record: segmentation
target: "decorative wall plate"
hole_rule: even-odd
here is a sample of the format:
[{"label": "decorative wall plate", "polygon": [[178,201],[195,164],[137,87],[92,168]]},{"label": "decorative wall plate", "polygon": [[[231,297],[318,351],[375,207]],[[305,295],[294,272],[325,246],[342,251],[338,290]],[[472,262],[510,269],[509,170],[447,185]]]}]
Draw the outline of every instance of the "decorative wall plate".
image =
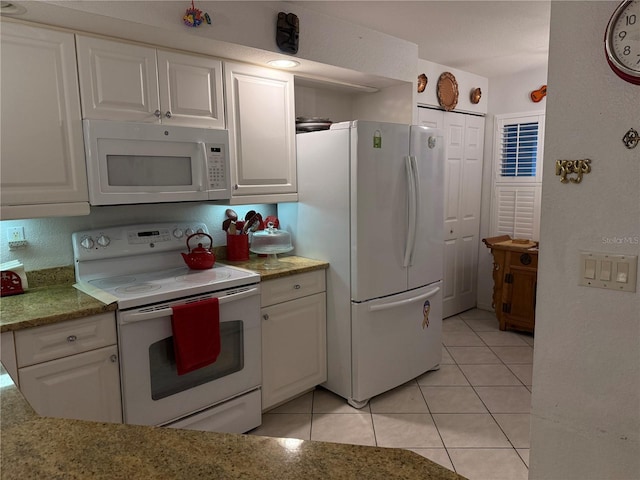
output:
[{"label": "decorative wall plate", "polygon": [[437,95],[439,103],[446,111],[451,111],[456,107],[458,100],[458,85],[454,75],[449,72],[445,72],[440,75],[437,85]]},{"label": "decorative wall plate", "polygon": [[472,104],[478,104],[481,98],[482,93],[480,88],[478,87],[479,88],[472,89],[470,93],[470,100]]},{"label": "decorative wall plate", "polygon": [[417,93],[422,93],[425,89],[426,86],[428,82],[428,80],[427,76],[423,73],[418,76]]}]

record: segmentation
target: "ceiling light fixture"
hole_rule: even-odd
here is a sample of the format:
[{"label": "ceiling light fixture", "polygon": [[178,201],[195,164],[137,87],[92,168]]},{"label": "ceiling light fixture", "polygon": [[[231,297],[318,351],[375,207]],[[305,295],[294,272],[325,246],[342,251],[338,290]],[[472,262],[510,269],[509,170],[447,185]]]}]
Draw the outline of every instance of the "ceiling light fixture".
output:
[{"label": "ceiling light fixture", "polygon": [[282,59],[278,60],[272,60],[268,62],[267,63],[271,66],[278,68],[291,68],[296,67],[300,65],[300,63],[296,61],[287,59]]}]

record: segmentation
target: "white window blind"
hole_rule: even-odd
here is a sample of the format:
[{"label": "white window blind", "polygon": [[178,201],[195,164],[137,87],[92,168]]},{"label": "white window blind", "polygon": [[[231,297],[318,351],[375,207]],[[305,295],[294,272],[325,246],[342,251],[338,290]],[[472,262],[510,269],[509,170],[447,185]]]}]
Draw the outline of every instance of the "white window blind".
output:
[{"label": "white window blind", "polygon": [[539,126],[537,121],[533,122],[521,123],[504,123],[501,133],[500,150],[500,165],[499,169],[501,177],[536,177],[536,172],[539,136]]},{"label": "white window blind", "polygon": [[491,235],[507,234],[514,238],[539,239],[540,209],[542,169],[542,157],[544,137],[544,113],[503,115],[496,116],[495,131],[493,194],[491,212]]},{"label": "white window blind", "polygon": [[517,238],[538,239],[539,228],[540,204],[540,200],[541,186],[497,186],[495,191],[496,221],[494,235],[509,235],[513,238]]}]

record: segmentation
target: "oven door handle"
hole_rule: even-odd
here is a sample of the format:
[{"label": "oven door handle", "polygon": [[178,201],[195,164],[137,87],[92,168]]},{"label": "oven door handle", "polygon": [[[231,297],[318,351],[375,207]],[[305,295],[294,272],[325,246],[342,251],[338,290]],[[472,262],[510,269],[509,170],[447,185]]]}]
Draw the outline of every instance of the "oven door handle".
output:
[{"label": "oven door handle", "polygon": [[[171,307],[166,307],[152,310],[133,313],[122,313],[119,321],[119,325],[123,325],[165,316],[170,316],[174,313]],[[252,288],[243,291],[226,295],[218,298],[219,305],[221,305],[254,295],[260,292],[258,288]]]}]

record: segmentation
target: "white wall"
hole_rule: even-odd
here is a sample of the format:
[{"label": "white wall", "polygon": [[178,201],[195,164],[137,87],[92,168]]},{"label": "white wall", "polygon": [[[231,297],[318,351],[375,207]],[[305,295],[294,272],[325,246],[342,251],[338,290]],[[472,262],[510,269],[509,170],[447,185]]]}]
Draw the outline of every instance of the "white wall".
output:
[{"label": "white wall", "polygon": [[[640,88],[618,78],[608,67],[603,52],[603,34],[608,21],[618,2],[553,2],[551,10],[550,48],[544,172],[543,179],[541,238],[534,357],[531,429],[530,479],[633,480],[640,478],[640,292],[630,293],[578,286],[578,250],[640,255],[640,148],[628,150],[620,140],[630,127],[640,130]],[[581,184],[562,184],[551,166],[557,159],[579,159],[592,158],[592,172],[585,176]]]},{"label": "white wall", "polygon": [[[538,89],[543,85],[547,84],[547,66],[512,75],[489,78],[489,84],[492,94],[489,99],[488,108],[485,124],[484,158],[483,171],[483,183],[481,207],[480,238],[485,238],[495,235],[490,230],[490,215],[493,193],[491,188],[493,167],[495,120],[495,115],[528,112],[544,112],[546,105],[546,96],[540,103],[534,103],[530,98],[530,92]],[[491,306],[493,290],[492,267],[493,263],[491,252],[482,242],[479,247],[478,264],[478,308],[492,310]]]},{"label": "white wall", "polygon": [[190,6],[189,1],[123,1],[100,0],[96,1],[67,1],[27,2],[27,13],[19,19],[76,29],[82,31],[112,36],[231,59],[235,59],[264,65],[270,59],[289,56],[280,51],[275,42],[275,30],[278,11],[296,13],[300,21],[300,38],[297,58],[304,62],[296,71],[358,83],[367,84],[367,79],[379,76],[381,81],[393,79],[403,81],[413,81],[418,50],[418,45],[301,7],[278,1],[230,1],[222,2],[204,1],[196,2],[196,7],[209,14],[213,25],[204,24],[197,28],[186,27],[181,20],[186,8]]},{"label": "white wall", "polygon": [[[416,91],[416,101],[418,105],[433,106],[440,108],[437,96],[437,85],[440,75],[445,72],[449,72],[453,74],[458,84],[459,94],[458,102],[455,111],[483,114],[487,112],[490,100],[489,89],[489,82],[487,78],[475,74],[425,60],[420,59],[418,62],[418,70],[415,76],[414,84],[414,91]],[[423,92],[417,94],[417,76],[423,73],[428,77],[427,86]],[[471,103],[470,96],[471,91],[476,88],[481,88],[482,95],[480,101],[476,104]]]},{"label": "white wall", "polygon": [[[73,254],[71,244],[71,234],[76,231],[126,224],[163,222],[202,221],[206,224],[214,240],[214,246],[226,245],[226,237],[220,226],[225,217],[224,212],[229,207],[204,203],[175,203],[169,204],[92,207],[90,215],[77,217],[61,217],[45,219],[13,220],[0,222],[0,261],[19,260],[23,262],[26,272],[48,268],[73,265]],[[28,244],[25,248],[10,250],[6,238],[6,227],[23,226]],[[242,217],[252,208],[265,217],[276,213],[276,205],[244,205],[231,207]]]}]

